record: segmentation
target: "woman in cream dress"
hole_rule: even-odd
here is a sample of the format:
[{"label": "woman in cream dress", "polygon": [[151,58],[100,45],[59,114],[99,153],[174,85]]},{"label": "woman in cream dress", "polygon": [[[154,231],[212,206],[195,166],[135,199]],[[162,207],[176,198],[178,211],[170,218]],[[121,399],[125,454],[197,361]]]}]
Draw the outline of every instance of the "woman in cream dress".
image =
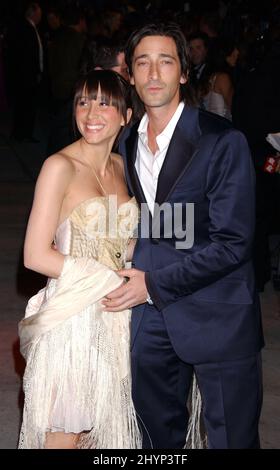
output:
[{"label": "woman in cream dress", "polygon": [[24,262],[26,267],[48,276],[47,286],[29,300],[24,319],[19,324],[21,350],[27,362],[24,378],[25,401],[23,419],[18,448],[141,448],[141,442],[131,395],[131,385],[129,351],[129,332],[130,310],[117,313],[105,311],[101,301],[110,292],[124,281],[117,271],[123,267],[133,248],[133,233],[138,221],[138,210],[135,200],[128,195],[124,177],[122,160],[120,156],[111,152],[113,144],[120,130],[129,120],[132,111],[127,106],[127,83],[113,71],[93,71],[78,83],[74,100],[75,119],[81,138],[45,161],[36,184],[35,195],[27,230],[24,251]]}]

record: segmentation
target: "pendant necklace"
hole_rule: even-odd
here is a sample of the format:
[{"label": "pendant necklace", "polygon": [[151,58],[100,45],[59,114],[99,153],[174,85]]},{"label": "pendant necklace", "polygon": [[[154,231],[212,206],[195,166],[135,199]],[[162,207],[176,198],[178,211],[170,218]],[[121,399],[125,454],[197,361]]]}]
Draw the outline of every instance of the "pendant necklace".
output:
[{"label": "pendant necklace", "polygon": [[[93,166],[91,164],[90,167],[100,187],[102,191],[105,196],[108,196],[108,194],[101,182]],[[110,161],[110,165],[113,178],[114,194],[117,195],[116,190],[115,180],[115,176],[114,165],[112,160],[111,153],[109,157]]]}]

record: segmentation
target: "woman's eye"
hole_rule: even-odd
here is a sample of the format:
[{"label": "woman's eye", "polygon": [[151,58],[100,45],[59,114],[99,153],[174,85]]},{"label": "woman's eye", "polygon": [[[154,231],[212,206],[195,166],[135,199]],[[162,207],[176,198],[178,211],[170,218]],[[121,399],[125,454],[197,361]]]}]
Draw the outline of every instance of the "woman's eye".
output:
[{"label": "woman's eye", "polygon": [[108,103],[104,101],[100,101],[99,105],[102,107],[107,107],[108,105]]},{"label": "woman's eye", "polygon": [[88,106],[89,103],[88,100],[82,99],[80,99],[78,103],[80,107],[84,107]]}]

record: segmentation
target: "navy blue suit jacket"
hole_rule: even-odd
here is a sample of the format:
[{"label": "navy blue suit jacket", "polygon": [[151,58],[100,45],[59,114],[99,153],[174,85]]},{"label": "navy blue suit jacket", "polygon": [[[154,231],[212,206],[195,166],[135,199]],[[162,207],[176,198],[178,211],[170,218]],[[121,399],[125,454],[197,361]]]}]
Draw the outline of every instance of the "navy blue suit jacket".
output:
[{"label": "navy blue suit jacket", "polygon": [[[263,345],[259,300],[255,285],[251,257],[255,220],[255,175],[248,146],[243,134],[232,128],[229,122],[217,116],[186,105],[174,131],[159,177],[156,198],[157,204],[170,203],[173,212],[175,203],[194,203],[194,243],[189,249],[176,249],[176,238],[174,230],[169,238],[164,238],[161,216],[155,213],[150,219],[151,226],[160,226],[161,232],[155,239],[152,233],[147,237],[138,239],[133,259],[133,266],[146,272],[147,287],[156,308],[162,312],[173,347],[182,360],[194,364],[238,359],[256,353]],[[119,150],[124,159],[128,187],[139,203],[145,203],[145,197],[134,166],[138,139],[138,123],[127,130],[120,143]],[[145,308],[144,303],[132,309],[132,345],[137,334]],[[182,223],[188,228],[189,221],[185,218]]]}]

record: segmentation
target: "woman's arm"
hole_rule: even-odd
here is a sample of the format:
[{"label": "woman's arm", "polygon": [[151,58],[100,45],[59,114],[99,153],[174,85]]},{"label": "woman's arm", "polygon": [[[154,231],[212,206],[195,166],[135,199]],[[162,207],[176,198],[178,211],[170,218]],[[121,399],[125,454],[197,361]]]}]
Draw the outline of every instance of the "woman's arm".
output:
[{"label": "woman's arm", "polygon": [[24,265],[28,268],[43,274],[49,277],[57,278],[61,273],[64,261],[64,255],[53,249],[52,245],[59,221],[62,204],[70,182],[73,176],[74,169],[71,162],[67,158],[60,155],[54,155],[46,160],[42,168],[37,181],[32,209],[28,223],[24,247]]}]

